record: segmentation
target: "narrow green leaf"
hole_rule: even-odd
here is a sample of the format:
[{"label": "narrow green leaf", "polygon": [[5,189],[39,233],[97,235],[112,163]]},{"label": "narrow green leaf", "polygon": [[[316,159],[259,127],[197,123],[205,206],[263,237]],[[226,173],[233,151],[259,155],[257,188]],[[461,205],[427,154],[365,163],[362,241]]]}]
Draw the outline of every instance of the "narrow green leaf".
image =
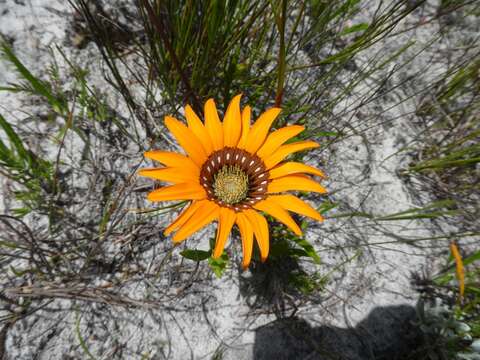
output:
[{"label": "narrow green leaf", "polygon": [[369,218],[373,218],[375,217],[371,214],[364,212],[349,212],[347,213],[343,213],[335,215],[330,216],[330,218],[337,218],[354,217],[362,217]]},{"label": "narrow green leaf", "polygon": [[458,214],[458,210],[453,210],[445,209],[451,206],[455,205],[455,201],[450,199],[444,199],[446,200],[436,201],[426,206],[419,208],[414,208],[403,211],[396,213],[376,218],[376,220],[380,221],[403,220],[413,219],[428,218],[435,218],[441,216]]},{"label": "narrow green leaf", "polygon": [[337,132],[327,131],[321,131],[317,132],[312,133],[316,136],[340,136],[341,134]]},{"label": "narrow green leaf", "polygon": [[197,250],[191,249],[187,249],[180,252],[180,255],[188,259],[195,261],[202,261],[208,259],[211,255],[211,251]]},{"label": "narrow green leaf", "polygon": [[470,264],[476,261],[479,261],[480,259],[480,250],[475,253],[471,255],[464,259],[463,258],[463,262],[465,266]]},{"label": "narrow green leaf", "polygon": [[45,97],[54,110],[59,113],[63,113],[67,110],[64,102],[57,98],[51,91],[50,86],[33,75],[23,64],[16,56],[9,46],[4,42],[0,42],[0,49],[6,58],[8,60],[13,64],[18,72],[32,87],[39,95]]},{"label": "narrow green leaf", "polygon": [[340,35],[344,35],[352,33],[366,30],[369,26],[369,24],[367,23],[360,23],[355,25],[354,25],[347,28],[342,31]]},{"label": "narrow green leaf", "polygon": [[17,152],[21,159],[29,164],[32,164],[32,159],[28,151],[24,148],[22,140],[20,138],[9,124],[1,114],[0,116],[0,126],[5,132],[10,141],[15,148]]},{"label": "narrow green leaf", "polygon": [[7,87],[3,86],[0,86],[0,91],[17,92],[23,91],[22,90],[22,89],[16,86]]},{"label": "narrow green leaf", "polygon": [[1,240],[0,241],[0,247],[5,247],[9,248],[14,249],[18,248],[18,244],[15,244],[17,243]]},{"label": "narrow green leaf", "polygon": [[80,317],[77,309],[75,313],[75,332],[79,341],[81,347],[87,357],[91,360],[96,360],[96,357],[93,356],[89,350],[87,345],[81,334],[80,327]]},{"label": "narrow green leaf", "polygon": [[338,204],[328,201],[324,201],[317,209],[318,212],[323,215],[324,214],[330,210],[337,207],[338,205]]},{"label": "narrow green leaf", "polygon": [[306,239],[297,237],[293,237],[293,241],[303,249],[308,257],[310,257],[316,264],[320,264],[321,263],[321,259],[320,258],[316,252],[313,247]]}]

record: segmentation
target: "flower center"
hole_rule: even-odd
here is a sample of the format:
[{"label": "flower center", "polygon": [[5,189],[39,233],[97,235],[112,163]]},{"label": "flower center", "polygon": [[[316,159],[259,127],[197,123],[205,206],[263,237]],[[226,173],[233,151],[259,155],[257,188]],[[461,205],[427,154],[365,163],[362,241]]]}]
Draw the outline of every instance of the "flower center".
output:
[{"label": "flower center", "polygon": [[215,174],[213,184],[214,193],[217,198],[230,205],[236,204],[244,200],[248,196],[249,184],[248,176],[239,166],[233,165],[224,166]]},{"label": "flower center", "polygon": [[269,178],[269,174],[262,160],[257,156],[238,148],[225,147],[212,153],[201,167],[199,183],[206,189],[208,199],[215,202],[221,206],[230,208],[236,211],[240,211],[251,208],[257,202],[265,199],[266,195]]}]

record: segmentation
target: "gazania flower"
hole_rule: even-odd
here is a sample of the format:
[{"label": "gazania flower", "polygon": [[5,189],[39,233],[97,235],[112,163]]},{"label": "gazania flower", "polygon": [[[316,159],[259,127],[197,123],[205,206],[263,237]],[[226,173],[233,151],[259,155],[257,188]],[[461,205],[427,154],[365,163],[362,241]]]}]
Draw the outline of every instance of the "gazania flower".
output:
[{"label": "gazania flower", "polygon": [[325,193],[325,188],[305,174],[325,177],[319,169],[297,162],[284,161],[290,154],[307,149],[315,148],[319,145],[312,141],[301,141],[285,144],[289,140],[304,130],[304,126],[290,125],[269,133],[270,127],[282,109],[272,108],[261,114],[254,124],[250,124],[251,110],[248,105],[241,112],[240,105],[240,94],[231,101],[221,123],[213,98],[205,103],[203,123],[189,105],[185,107],[187,125],[170,116],[165,116],[165,124],[187,154],[156,150],[145,152],[146,157],[162,163],[166,167],[142,169],[140,175],[173,184],[152,191],[147,195],[150,201],[186,200],[190,201],[181,214],[165,229],[165,235],[175,232],[173,242],[179,243],[214,220],[219,223],[212,257],[217,258],[221,256],[232,228],[236,224],[241,234],[243,251],[243,267],[247,268],[251,260],[254,237],[258,245],[262,261],[267,258],[269,251],[269,226],[262,213],[269,214],[292,230],[296,234],[301,236],[301,230],[288,211],[294,212],[321,221],[323,217],[309,205],[295,196],[284,192],[294,190]]}]

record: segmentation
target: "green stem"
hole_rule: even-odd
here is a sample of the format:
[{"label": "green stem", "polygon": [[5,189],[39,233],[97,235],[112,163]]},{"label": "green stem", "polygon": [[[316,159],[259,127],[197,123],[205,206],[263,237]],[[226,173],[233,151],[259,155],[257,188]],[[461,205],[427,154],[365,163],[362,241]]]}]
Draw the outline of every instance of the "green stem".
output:
[{"label": "green stem", "polygon": [[192,101],[193,106],[197,112],[201,112],[202,108],[199,100],[195,94],[186,75],[181,66],[175,51],[172,45],[169,40],[165,30],[162,22],[159,17],[155,14],[154,10],[148,0],[142,0],[143,5],[147,11],[148,16],[150,20],[155,27],[164,45],[171,57],[174,66],[179,74],[188,94]]}]

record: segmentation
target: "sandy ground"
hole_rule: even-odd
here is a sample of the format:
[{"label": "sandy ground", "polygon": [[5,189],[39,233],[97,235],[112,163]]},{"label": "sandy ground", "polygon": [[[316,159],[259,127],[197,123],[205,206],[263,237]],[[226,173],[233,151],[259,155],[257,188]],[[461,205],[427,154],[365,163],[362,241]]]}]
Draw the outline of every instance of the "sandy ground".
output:
[{"label": "sandy ground", "polygon": [[[241,289],[252,278],[250,273],[240,274],[235,267],[229,268],[223,278],[218,279],[210,274],[193,286],[186,297],[179,299],[171,298],[169,303],[177,306],[160,310],[128,309],[121,307],[56,300],[26,319],[18,322],[7,332],[5,359],[89,359],[80,345],[77,329],[95,358],[134,359],[209,359],[222,352],[224,359],[369,359],[374,354],[378,355],[405,348],[414,337],[409,331],[418,295],[411,283],[413,272],[433,271],[438,263],[434,260],[445,252],[445,245],[425,241],[413,246],[397,241],[398,237],[419,238],[444,234],[452,228],[433,229],[428,223],[408,220],[380,222],[365,218],[351,216],[335,218],[336,214],[351,212],[368,212],[378,217],[399,212],[420,205],[429,196],[419,199],[396,173],[410,161],[405,153],[394,155],[416,135],[415,110],[420,100],[411,94],[435,80],[445,69],[444,60],[436,54],[439,49],[452,45],[456,38],[444,39],[406,64],[409,58],[426,45],[439,28],[439,22],[433,22],[418,29],[410,30],[376,44],[369,54],[361,54],[357,60],[357,67],[370,60],[372,52],[395,51],[399,45],[414,38],[417,42],[398,61],[400,67],[388,81],[387,87],[393,90],[369,103],[353,114],[341,115],[345,110],[351,108],[357,98],[369,92],[376,80],[382,80],[392,69],[386,69],[378,77],[355,88],[351,96],[334,110],[339,124],[349,124],[352,130],[343,140],[308,157],[309,162],[321,165],[329,176],[327,183],[331,200],[339,203],[339,207],[331,211],[325,224],[309,226],[306,237],[315,247],[322,259],[322,265],[304,264],[308,268],[328,276],[329,282],[322,294],[300,304],[294,319],[278,321],[260,308],[251,308],[246,300],[251,295]],[[0,1],[0,33],[13,41],[15,52],[32,71],[42,74],[49,60],[48,47],[61,46],[70,55],[99,67],[100,60],[92,44],[82,51],[68,45],[71,10],[67,2],[54,0]],[[0,92],[0,112],[11,119],[21,120],[33,107],[22,95]],[[141,298],[152,291],[141,284],[130,283],[122,290],[131,297]],[[0,85],[15,78],[4,63],[0,61]],[[415,13],[400,25],[406,29],[419,22],[423,14]],[[176,251],[171,266],[172,277],[180,260]],[[291,332],[293,328],[306,335],[303,344]],[[202,232],[188,243],[201,247]],[[77,150],[74,142],[66,148],[72,154]],[[101,73],[92,75],[102,87]],[[396,88],[409,75],[413,80]],[[2,208],[9,208],[9,199],[3,199]],[[371,14],[366,11],[358,16],[368,19]],[[312,197],[319,205],[323,199]],[[125,164],[125,169],[131,169],[133,164]],[[157,224],[160,230],[166,219]]]}]

